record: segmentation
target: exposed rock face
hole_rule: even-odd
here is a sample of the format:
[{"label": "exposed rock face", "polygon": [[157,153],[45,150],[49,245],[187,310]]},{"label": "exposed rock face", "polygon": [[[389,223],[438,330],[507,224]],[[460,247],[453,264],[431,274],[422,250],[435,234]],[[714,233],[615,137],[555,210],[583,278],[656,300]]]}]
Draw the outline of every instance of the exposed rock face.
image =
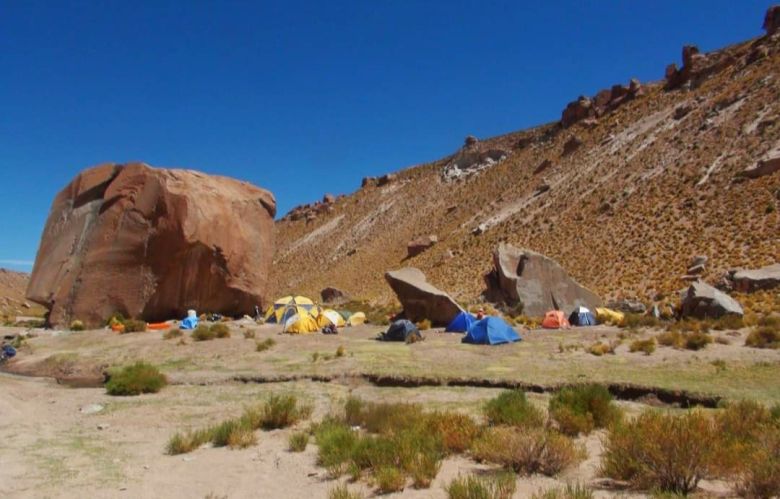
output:
[{"label": "exposed rock face", "polygon": [[593,126],[598,123],[594,119],[612,111],[624,103],[644,94],[641,83],[636,79],[632,77],[628,87],[618,84],[614,85],[609,89],[600,90],[592,99],[582,95],[575,101],[569,103],[562,113],[560,122],[563,127],[567,128],[578,122],[582,122],[588,126]]},{"label": "exposed rock face", "polygon": [[644,314],[647,312],[647,308],[645,304],[641,302],[633,300],[623,299],[622,300],[612,301],[607,304],[607,307],[616,310],[627,313],[640,314]]},{"label": "exposed rock face", "polygon": [[735,291],[748,293],[763,290],[772,289],[780,286],[780,262],[775,264],[756,269],[749,270],[737,269],[730,271],[728,279],[732,282],[732,286]]},{"label": "exposed rock face", "polygon": [[523,313],[530,316],[541,316],[552,308],[568,312],[578,306],[583,306],[593,309],[602,303],[600,298],[594,293],[576,282],[568,274],[557,262],[543,255],[527,249],[520,249],[502,242],[494,253],[494,269],[487,279],[490,292],[497,291],[508,304],[524,303]]},{"label": "exposed rock face", "polygon": [[780,5],[776,5],[769,7],[765,14],[763,25],[763,29],[765,29],[768,35],[772,35],[780,29]]},{"label": "exposed rock face", "polygon": [[777,144],[753,165],[747,168],[740,173],[741,176],[748,178],[753,179],[772,174],[780,170],[780,143]]},{"label": "exposed rock face", "polygon": [[737,62],[735,58],[726,53],[718,53],[702,54],[696,45],[687,45],[682,47],[682,54],[683,66],[679,70],[675,64],[671,64],[666,67],[665,74],[665,89],[670,90],[675,89],[686,84],[696,86],[711,76],[722,71]]},{"label": "exposed rock face", "polygon": [[407,244],[407,257],[410,258],[415,256],[423,252],[434,245],[438,242],[438,237],[432,234],[431,235],[423,236],[415,239],[411,241]]},{"label": "exposed rock face", "polygon": [[435,326],[446,326],[462,309],[449,295],[427,282],[425,274],[417,268],[411,267],[407,267],[387,272],[385,278],[403,306],[405,318],[415,322],[428,318]]},{"label": "exposed rock face", "polygon": [[112,312],[153,321],[183,316],[188,308],[231,315],[252,314],[255,305],[264,306],[267,280],[274,248],[273,218],[276,210],[275,199],[270,192],[242,181],[186,170],[154,168],[142,163],[105,164],[83,171],[55,197],[45,228],[27,292],[28,298],[49,307],[49,321],[54,326],[77,318],[89,325],[101,324]]},{"label": "exposed rock face", "polygon": [[481,149],[479,142],[474,142],[462,148],[454,155],[452,159],[443,169],[442,176],[444,181],[450,181],[478,173],[499,163],[508,157],[509,153],[502,149]]},{"label": "exposed rock face", "polygon": [[327,287],[322,289],[320,293],[322,301],[325,303],[338,303],[346,300],[348,296],[345,292],[337,288],[333,287]]},{"label": "exposed rock face", "polygon": [[700,281],[692,283],[685,293],[682,300],[681,309],[682,316],[686,317],[690,316],[702,319],[707,318],[718,318],[724,315],[730,314],[742,316],[743,310],[739,303],[728,295],[703,282]]},{"label": "exposed rock face", "polygon": [[397,174],[392,173],[388,173],[378,178],[377,183],[376,185],[380,187],[386,185],[387,185],[393,182],[397,179]]}]

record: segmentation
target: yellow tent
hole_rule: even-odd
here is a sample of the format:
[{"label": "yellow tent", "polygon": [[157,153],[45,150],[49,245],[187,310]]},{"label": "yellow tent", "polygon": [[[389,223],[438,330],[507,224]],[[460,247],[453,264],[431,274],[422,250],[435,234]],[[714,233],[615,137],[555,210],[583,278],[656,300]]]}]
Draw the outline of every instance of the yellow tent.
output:
[{"label": "yellow tent", "polygon": [[294,315],[285,321],[283,332],[293,334],[304,334],[319,332],[319,327],[315,318],[310,315],[309,313],[305,311]]},{"label": "yellow tent", "polygon": [[295,314],[311,311],[314,306],[314,302],[310,299],[302,296],[286,296],[275,301],[266,311],[265,318],[265,323],[285,323],[286,319]]},{"label": "yellow tent", "polygon": [[356,312],[358,313],[353,314],[347,319],[346,324],[350,326],[355,326],[363,324],[366,322],[366,318],[365,313],[361,312]]},{"label": "yellow tent", "polygon": [[344,318],[336,311],[332,309],[323,309],[317,317],[317,321],[318,325],[322,328],[330,324],[334,324],[338,327],[342,327],[346,325]]},{"label": "yellow tent", "polygon": [[622,325],[625,320],[625,316],[622,312],[616,311],[608,308],[600,307],[595,308],[597,320],[601,323],[607,323],[615,325]]}]

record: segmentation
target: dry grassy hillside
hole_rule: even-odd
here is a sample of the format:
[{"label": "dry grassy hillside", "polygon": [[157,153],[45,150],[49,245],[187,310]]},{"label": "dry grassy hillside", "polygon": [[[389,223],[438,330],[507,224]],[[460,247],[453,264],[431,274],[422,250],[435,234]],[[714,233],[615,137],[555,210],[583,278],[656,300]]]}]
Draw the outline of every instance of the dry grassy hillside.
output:
[{"label": "dry grassy hillside", "polygon": [[[736,176],[780,142],[780,40],[761,37],[706,56],[727,61],[693,83],[668,91],[662,82],[643,85],[642,94],[595,120],[585,120],[564,129],[558,122],[482,141],[470,147],[476,151],[503,150],[507,158],[473,175],[447,183],[442,170],[454,157],[403,170],[383,186],[367,185],[351,195],[337,199],[316,215],[293,220],[289,217],[275,223],[277,245],[273,277],[274,295],[293,291],[317,297],[324,286],[337,286],[357,297],[383,302],[394,299],[382,276],[386,270],[406,265],[420,267],[434,283],[464,302],[477,300],[484,287],[482,276],[491,268],[491,252],[501,240],[533,249],[557,259],[573,276],[605,297],[636,297],[645,301],[679,290],[690,257],[702,253],[710,257],[704,279],[714,283],[729,267],[765,265],[780,260],[780,172],[747,181]],[[406,244],[414,237],[436,233],[440,242],[418,256],[406,260]],[[576,135],[582,145],[565,155],[564,145]],[[767,47],[767,56],[753,61],[756,42]],[[545,159],[552,163],[542,171],[534,173]],[[482,223],[483,233],[471,233]]]},{"label": "dry grassy hillside", "polygon": [[38,316],[43,314],[43,309],[39,306],[26,301],[25,294],[29,278],[29,274],[0,268],[0,315],[5,316],[15,316],[19,315],[30,316]]}]

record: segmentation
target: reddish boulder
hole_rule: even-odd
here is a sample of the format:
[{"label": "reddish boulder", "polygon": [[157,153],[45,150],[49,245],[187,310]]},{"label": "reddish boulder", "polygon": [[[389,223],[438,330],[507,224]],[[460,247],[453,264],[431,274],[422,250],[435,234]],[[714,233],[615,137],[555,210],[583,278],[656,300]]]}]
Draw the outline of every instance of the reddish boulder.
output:
[{"label": "reddish boulder", "polygon": [[566,128],[581,120],[594,115],[594,107],[592,101],[588,98],[584,96],[580,96],[577,101],[570,102],[564,110],[561,119],[561,125]]},{"label": "reddish boulder", "polygon": [[772,35],[780,29],[780,5],[776,5],[769,7],[765,14],[763,25],[763,29],[765,29],[768,35]]},{"label": "reddish boulder", "polygon": [[343,291],[337,288],[333,287],[327,287],[322,289],[320,293],[321,297],[323,303],[339,303],[344,301],[348,299],[348,295]]},{"label": "reddish boulder", "polygon": [[65,324],[77,318],[89,325],[99,325],[113,313],[155,321],[183,316],[189,308],[229,315],[253,314],[255,305],[264,307],[266,284],[274,246],[273,221],[276,209],[275,199],[270,192],[245,182],[188,170],[154,168],[142,163],[105,164],[83,171],[55,197],[46,224],[27,291],[28,298],[49,308],[49,321],[52,325]]},{"label": "reddish boulder", "polygon": [[462,309],[448,294],[440,290],[428,282],[424,273],[415,267],[406,267],[393,271],[386,272],[385,277],[403,307],[405,317],[414,322],[428,319],[436,326],[446,326]]},{"label": "reddish boulder", "polygon": [[410,258],[422,253],[423,252],[434,245],[438,242],[438,237],[435,235],[429,235],[425,236],[419,237],[411,241],[407,245],[407,258]]}]

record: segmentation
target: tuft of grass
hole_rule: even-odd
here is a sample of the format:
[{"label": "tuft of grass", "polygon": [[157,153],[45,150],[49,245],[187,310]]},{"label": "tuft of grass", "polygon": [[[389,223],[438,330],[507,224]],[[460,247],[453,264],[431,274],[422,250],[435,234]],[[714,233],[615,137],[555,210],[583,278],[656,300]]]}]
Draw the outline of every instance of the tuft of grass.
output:
[{"label": "tuft of grass", "polygon": [[123,322],[125,327],[123,333],[145,332],[147,328],[147,323],[142,320],[138,320],[128,319]]},{"label": "tuft of grass", "polygon": [[342,345],[341,345],[336,349],[335,356],[338,358],[343,357],[346,355],[346,351],[344,346]]},{"label": "tuft of grass", "polygon": [[216,338],[230,338],[230,331],[228,326],[224,323],[218,322],[219,323],[212,324],[209,329],[211,334]]},{"label": "tuft of grass", "polygon": [[469,475],[464,476],[460,475],[451,481],[445,488],[449,499],[511,499],[516,489],[516,478],[513,472],[500,472],[495,474],[483,476]]},{"label": "tuft of grass", "polygon": [[487,402],[484,408],[485,415],[490,425],[528,426],[537,427],[544,425],[544,416],[542,412],[531,404],[527,399],[524,392],[517,390],[508,390],[501,393],[496,397]]},{"label": "tuft of grass", "polygon": [[607,354],[614,354],[614,351],[618,344],[619,343],[606,343],[599,341],[589,346],[587,350],[590,353],[596,356],[601,356]]},{"label": "tuft of grass", "polygon": [[299,404],[297,397],[294,395],[280,395],[274,394],[269,397],[264,406],[262,417],[261,427],[266,430],[284,428],[288,427],[310,416],[313,410],[313,406],[306,404]]},{"label": "tuft of grass", "polygon": [[502,426],[488,428],[474,443],[472,447],[472,454],[477,460],[495,463],[512,469],[518,473],[528,475],[539,473],[549,476],[556,475],[565,469],[578,463],[586,457],[585,449],[577,444],[570,438],[551,429],[527,427],[522,428]]},{"label": "tuft of grass", "polygon": [[288,444],[290,452],[303,452],[308,444],[309,440],[309,434],[306,432],[295,432],[290,435],[288,440]]},{"label": "tuft of grass", "polygon": [[369,432],[382,434],[398,432],[419,425],[424,419],[423,409],[419,404],[401,403],[377,403],[365,402],[358,398],[350,397],[345,404],[345,422],[350,425],[363,427]]},{"label": "tuft of grass", "polygon": [[461,453],[469,449],[474,440],[479,433],[480,429],[472,418],[463,414],[451,411],[445,412],[434,412],[426,416],[427,427],[431,434],[436,435],[440,438],[445,452],[450,454]]},{"label": "tuft of grass", "polygon": [[183,433],[176,433],[170,438],[166,446],[166,454],[173,455],[188,453],[193,451],[202,445],[211,440],[211,435],[210,430],[200,430]]},{"label": "tuft of grass", "polygon": [[346,484],[342,484],[335,487],[329,491],[328,495],[328,499],[363,499],[363,495],[358,492],[354,492],[350,491]]},{"label": "tuft of grass", "polygon": [[395,467],[391,466],[382,466],[375,471],[374,478],[379,491],[383,494],[402,491],[404,489],[406,482],[406,477],[402,471]]},{"label": "tuft of grass", "polygon": [[614,403],[611,394],[604,386],[595,384],[584,384],[571,387],[563,388],[552,397],[549,404],[549,413],[562,432],[568,435],[588,434],[595,428],[603,428],[620,419],[621,415],[620,411]]},{"label": "tuft of grass", "polygon": [[192,333],[192,339],[195,341],[208,341],[212,340],[216,337],[214,332],[207,326],[203,324],[198,325]]},{"label": "tuft of grass", "polygon": [[315,440],[318,446],[318,455],[317,460],[318,464],[326,468],[332,477],[337,477],[344,473],[359,439],[358,433],[354,431],[345,423],[332,419],[326,419],[317,426],[314,432]]},{"label": "tuft of grass", "polygon": [[240,423],[234,427],[232,431],[228,435],[226,445],[231,448],[235,449],[236,448],[241,449],[249,447],[257,443],[257,438],[253,429],[248,424]]},{"label": "tuft of grass", "polygon": [[243,331],[244,340],[245,339],[254,339],[256,336],[256,331],[253,329],[247,329]]},{"label": "tuft of grass", "polygon": [[430,329],[432,326],[432,322],[428,319],[422,319],[424,320],[418,322],[416,325],[418,329],[418,330],[422,331]]},{"label": "tuft of grass", "polygon": [[179,338],[183,336],[183,331],[179,328],[172,328],[168,330],[167,330],[163,333],[162,338],[165,340],[176,338]]},{"label": "tuft of grass", "polygon": [[261,352],[269,349],[275,345],[276,341],[272,338],[267,338],[267,339],[256,343],[256,350],[257,352]]},{"label": "tuft of grass", "polygon": [[705,332],[695,331],[684,336],[685,340],[684,345],[686,349],[695,351],[700,350],[704,348],[709,344],[713,342],[713,338]]},{"label": "tuft of grass", "polygon": [[712,329],[719,331],[732,330],[739,330],[745,326],[743,318],[740,316],[732,314],[727,314],[713,321]]},{"label": "tuft of grass", "polygon": [[780,328],[766,325],[760,325],[753,328],[745,340],[745,346],[756,348],[775,349],[780,349]]},{"label": "tuft of grass", "polygon": [[684,344],[684,338],[682,334],[678,331],[667,331],[657,335],[656,340],[660,345],[665,346],[671,347],[679,349],[683,348]]},{"label": "tuft of grass", "polygon": [[85,327],[83,322],[79,320],[74,320],[70,323],[69,328],[72,331],[82,331],[86,328]]},{"label": "tuft of grass", "polygon": [[549,489],[545,491],[535,493],[532,497],[532,499],[593,499],[595,493],[584,486],[578,483],[574,485],[569,484],[561,488]]},{"label": "tuft of grass", "polygon": [[646,328],[661,327],[661,321],[652,315],[648,315],[629,313],[624,314],[624,321],[619,325],[622,327],[632,329]]},{"label": "tuft of grass", "polygon": [[656,348],[656,343],[654,338],[648,338],[650,339],[638,340],[634,340],[629,346],[629,351],[633,353],[636,352],[642,352],[646,355],[650,355],[654,352]]},{"label": "tuft of grass", "polygon": [[139,361],[134,364],[125,367],[111,374],[109,381],[106,384],[106,390],[109,395],[119,396],[136,395],[144,393],[158,393],[167,383],[167,379],[165,375],[160,372],[158,368],[142,361]]}]

